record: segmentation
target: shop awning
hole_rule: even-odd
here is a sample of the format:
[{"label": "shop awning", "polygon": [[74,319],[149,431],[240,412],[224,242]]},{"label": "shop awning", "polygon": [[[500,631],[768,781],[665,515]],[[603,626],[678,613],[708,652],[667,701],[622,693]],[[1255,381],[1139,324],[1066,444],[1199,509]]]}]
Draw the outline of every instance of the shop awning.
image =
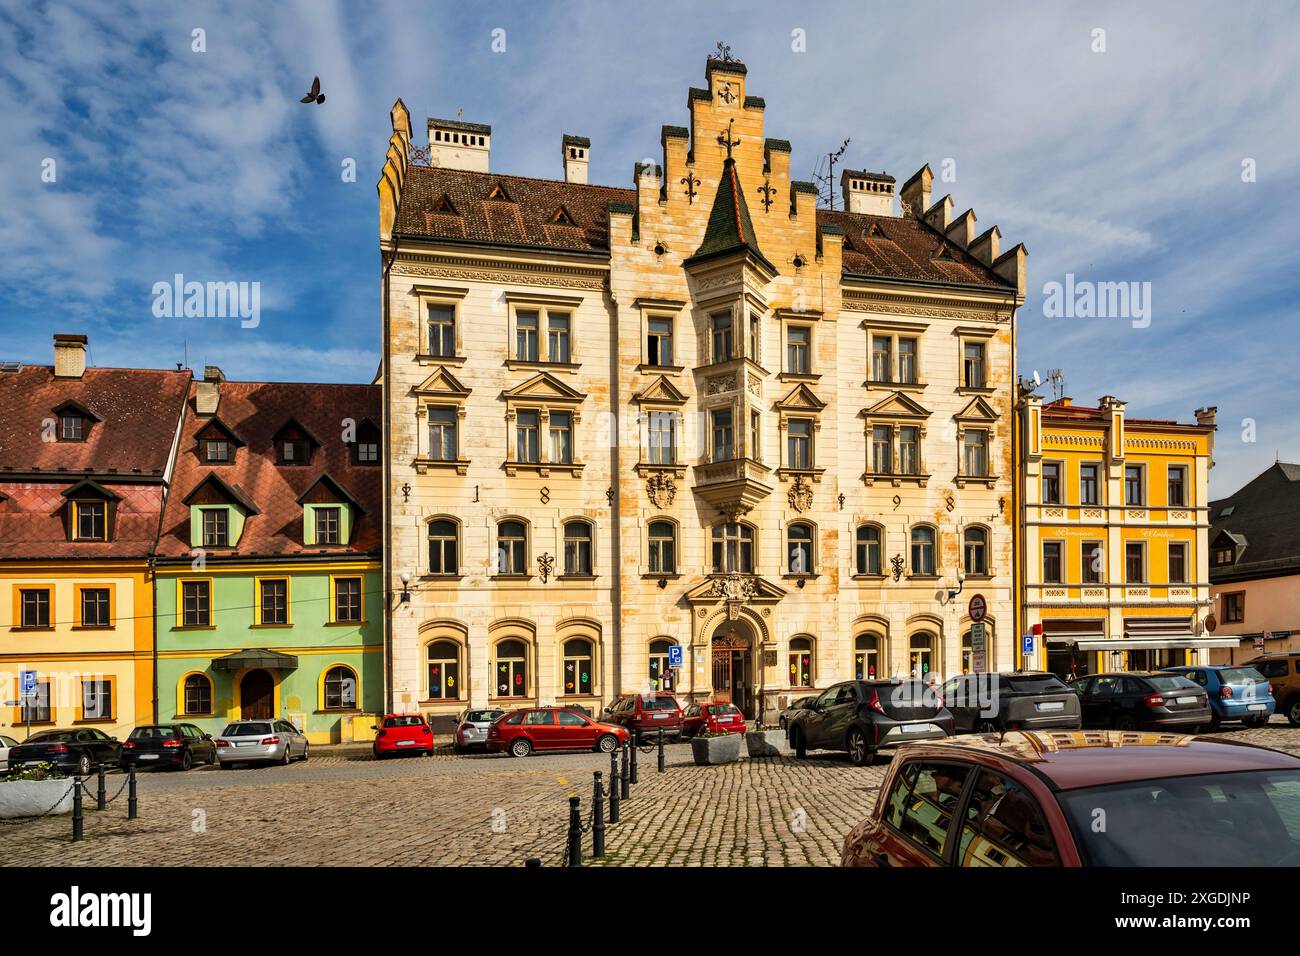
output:
[{"label": "shop awning", "polygon": [[284,654],[265,649],[248,649],[229,654],[213,660],[212,665],[213,669],[234,672],[251,669],[264,669],[295,670],[298,666],[298,658],[293,655]]}]

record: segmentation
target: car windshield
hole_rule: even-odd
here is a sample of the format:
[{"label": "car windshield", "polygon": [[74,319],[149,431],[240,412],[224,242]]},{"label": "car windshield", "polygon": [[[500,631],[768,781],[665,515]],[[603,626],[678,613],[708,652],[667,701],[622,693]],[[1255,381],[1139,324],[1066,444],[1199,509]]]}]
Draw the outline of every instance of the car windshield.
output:
[{"label": "car windshield", "polygon": [[385,719],[384,724],[385,728],[420,726],[423,722],[421,718],[417,716],[399,716]]},{"label": "car windshield", "polygon": [[1012,693],[1023,694],[1068,692],[1070,688],[1054,675],[1049,674],[1037,675],[1008,675],[1005,679]]},{"label": "car windshield", "polygon": [[1244,771],[1148,780],[1069,791],[1058,795],[1087,864],[1094,866],[1300,866],[1300,770],[1287,771]]},{"label": "car windshield", "polygon": [[642,708],[644,710],[676,710],[677,706],[676,702],[673,698],[667,697],[644,698]]},{"label": "car windshield", "polygon": [[1240,668],[1230,668],[1219,671],[1219,677],[1222,683],[1229,684],[1247,684],[1262,683],[1266,680],[1258,671],[1251,667],[1242,667]]},{"label": "car windshield", "polygon": [[1150,676],[1145,679],[1158,691],[1171,691],[1188,689],[1199,690],[1199,685],[1185,677],[1174,675],[1167,676]]},{"label": "car windshield", "polygon": [[479,710],[466,712],[465,721],[473,723],[491,722],[505,712],[498,710]]},{"label": "car windshield", "polygon": [[144,726],[133,729],[128,738],[132,740],[149,739],[170,739],[177,736],[177,731],[175,727],[157,726]]},{"label": "car windshield", "polygon": [[231,724],[226,727],[222,735],[226,737],[255,736],[271,733],[271,727],[269,723],[248,723],[246,724]]},{"label": "car windshield", "polygon": [[708,714],[715,716],[720,716],[741,713],[733,704],[721,704],[708,707]]}]

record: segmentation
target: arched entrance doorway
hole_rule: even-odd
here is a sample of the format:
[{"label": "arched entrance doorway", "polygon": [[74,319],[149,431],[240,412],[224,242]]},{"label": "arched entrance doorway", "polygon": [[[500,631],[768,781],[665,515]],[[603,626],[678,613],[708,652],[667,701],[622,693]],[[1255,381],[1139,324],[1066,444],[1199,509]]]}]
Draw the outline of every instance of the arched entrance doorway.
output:
[{"label": "arched entrance doorway", "polygon": [[753,660],[753,634],[749,626],[741,621],[722,621],[714,632],[712,639],[712,682],[714,699],[731,702],[750,718],[755,716],[755,688]]},{"label": "arched entrance doorway", "polygon": [[273,715],[274,681],[269,673],[261,668],[246,672],[240,683],[240,714],[242,719],[270,719]]}]

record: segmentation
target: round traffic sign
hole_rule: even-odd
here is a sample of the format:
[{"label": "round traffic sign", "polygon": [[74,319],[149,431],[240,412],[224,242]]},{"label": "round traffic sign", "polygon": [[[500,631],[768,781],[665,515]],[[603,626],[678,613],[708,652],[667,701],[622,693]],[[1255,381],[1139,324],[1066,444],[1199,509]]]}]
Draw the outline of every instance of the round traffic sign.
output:
[{"label": "round traffic sign", "polygon": [[972,622],[980,622],[985,618],[987,611],[987,606],[986,601],[982,594],[976,594],[969,600],[968,613]]}]

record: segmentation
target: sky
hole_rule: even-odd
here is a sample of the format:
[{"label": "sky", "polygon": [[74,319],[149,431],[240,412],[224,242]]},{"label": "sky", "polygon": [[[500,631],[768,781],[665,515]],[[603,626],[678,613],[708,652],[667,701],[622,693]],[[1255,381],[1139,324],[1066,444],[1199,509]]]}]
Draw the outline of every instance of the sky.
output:
[{"label": "sky", "polygon": [[[1029,292],[1019,315],[1021,372],[1064,370],[1064,392],[1082,405],[1116,394],[1135,416],[1190,420],[1198,406],[1219,408],[1212,495],[1227,495],[1277,459],[1300,462],[1300,357],[1293,318],[1300,287],[1300,77],[1292,56],[1300,38],[1300,8],[1280,3],[858,3],[359,2],[205,3],[0,0],[0,359],[50,364],[53,332],[85,332],[95,366],[219,366],[233,379],[370,381],[380,357],[376,182],[387,145],[390,107],[400,95],[411,110],[420,144],[426,116],[456,116],[493,125],[492,169],[561,179],[560,136],[567,131],[592,138],[591,182],[629,186],[635,161],[660,155],[659,127],[687,123],[686,89],[703,85],[704,60],[721,40],[748,66],[748,92],[766,99],[766,135],[792,141],[794,175],[810,179],[819,157],[850,138],[843,162],[906,179],[927,161],[936,174],[935,192],[976,210],[980,231],[997,222],[1006,248],[1023,241],[1029,252]],[[157,287],[184,280],[258,283],[258,321],[159,315]],[[1132,283],[1150,313],[1116,317],[1054,316],[1049,287],[1085,283]],[[318,74],[325,103],[299,103]]]}]

